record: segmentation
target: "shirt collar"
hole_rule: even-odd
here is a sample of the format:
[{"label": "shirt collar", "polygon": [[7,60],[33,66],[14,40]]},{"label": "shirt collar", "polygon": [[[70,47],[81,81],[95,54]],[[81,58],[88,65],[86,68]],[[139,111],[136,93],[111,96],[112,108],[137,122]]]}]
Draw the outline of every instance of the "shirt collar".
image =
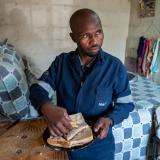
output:
[{"label": "shirt collar", "polygon": [[[99,62],[103,62],[104,56],[103,55],[103,51],[104,50],[100,49],[96,57],[88,64],[87,63],[87,67],[90,67],[95,60],[98,60]],[[75,51],[75,52],[79,59],[81,66],[84,65],[83,62],[82,62],[80,57],[79,54],[78,47]]]},{"label": "shirt collar", "polygon": [[[85,66],[89,68],[90,68],[95,60],[97,56],[93,58],[90,63]],[[78,53],[78,55],[80,62],[81,66],[82,66],[86,65],[82,62],[80,55]]]}]

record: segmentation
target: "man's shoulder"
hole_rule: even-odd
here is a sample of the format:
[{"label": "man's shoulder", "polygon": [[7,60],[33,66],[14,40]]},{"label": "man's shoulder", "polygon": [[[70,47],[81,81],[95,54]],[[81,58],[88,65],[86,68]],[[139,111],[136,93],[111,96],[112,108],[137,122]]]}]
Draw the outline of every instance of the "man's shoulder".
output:
[{"label": "man's shoulder", "polygon": [[60,59],[59,60],[63,59],[67,59],[71,57],[75,54],[75,51],[71,51],[69,52],[64,52],[60,53],[57,57],[56,55],[56,59]]},{"label": "man's shoulder", "polygon": [[69,57],[73,57],[74,54],[75,56],[75,51],[72,51],[68,52],[62,52],[58,55],[57,55],[53,61],[52,60],[51,66],[59,66],[60,68],[61,65],[66,64],[66,62],[71,58]]},{"label": "man's shoulder", "polygon": [[58,56],[63,56],[68,57],[73,56],[71,55],[75,54],[75,51],[70,51],[68,52],[63,52]]},{"label": "man's shoulder", "polygon": [[101,52],[102,54],[103,59],[105,62],[109,62],[112,63],[110,62],[118,64],[122,64],[122,63],[120,59],[107,52],[103,51]]}]

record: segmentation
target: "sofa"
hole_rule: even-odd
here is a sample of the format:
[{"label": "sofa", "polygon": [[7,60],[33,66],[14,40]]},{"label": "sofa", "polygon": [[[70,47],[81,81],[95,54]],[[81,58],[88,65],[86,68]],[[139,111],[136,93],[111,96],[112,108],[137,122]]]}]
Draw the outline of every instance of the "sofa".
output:
[{"label": "sofa", "polygon": [[[129,78],[131,75],[132,79],[130,81],[131,90],[135,106],[135,110],[130,113],[129,117],[119,124],[113,127],[113,132],[115,140],[115,160],[145,160],[150,158],[152,154],[151,148],[152,144],[153,124],[152,126],[154,110],[157,106],[160,106],[160,87],[150,80],[130,73]],[[27,61],[22,59],[16,52],[13,46],[8,44],[7,41],[0,43],[0,103],[0,112],[5,118],[10,119],[31,119],[39,116],[33,107],[30,102],[29,97],[29,87],[31,83],[31,79],[33,79],[32,84],[35,79],[34,75],[27,69]],[[56,103],[56,96],[54,96],[52,100],[53,103]]]}]

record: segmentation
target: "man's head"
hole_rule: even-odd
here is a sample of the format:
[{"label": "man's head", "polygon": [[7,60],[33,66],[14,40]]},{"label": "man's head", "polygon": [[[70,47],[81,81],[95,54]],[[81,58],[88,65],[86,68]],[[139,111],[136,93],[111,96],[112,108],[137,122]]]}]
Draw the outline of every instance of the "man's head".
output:
[{"label": "man's head", "polygon": [[70,33],[70,35],[72,39],[78,46],[78,48],[81,54],[86,55],[90,57],[92,57],[96,56],[102,45],[104,36],[100,19],[98,15],[93,11],[89,9],[80,9],[73,13],[73,14],[70,19],[70,26],[72,33]]}]

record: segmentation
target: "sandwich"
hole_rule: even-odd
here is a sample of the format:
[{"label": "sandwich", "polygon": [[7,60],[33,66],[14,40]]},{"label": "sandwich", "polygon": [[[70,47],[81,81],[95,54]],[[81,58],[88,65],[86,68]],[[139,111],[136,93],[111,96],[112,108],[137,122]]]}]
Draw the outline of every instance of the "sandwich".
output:
[{"label": "sandwich", "polygon": [[86,144],[92,141],[93,140],[93,136],[91,127],[86,123],[81,113],[77,113],[77,114],[70,115],[71,120],[71,124],[73,128],[68,134],[62,137],[55,137],[51,136],[47,139],[47,143],[51,145],[59,147],[68,148],[79,146]]}]

